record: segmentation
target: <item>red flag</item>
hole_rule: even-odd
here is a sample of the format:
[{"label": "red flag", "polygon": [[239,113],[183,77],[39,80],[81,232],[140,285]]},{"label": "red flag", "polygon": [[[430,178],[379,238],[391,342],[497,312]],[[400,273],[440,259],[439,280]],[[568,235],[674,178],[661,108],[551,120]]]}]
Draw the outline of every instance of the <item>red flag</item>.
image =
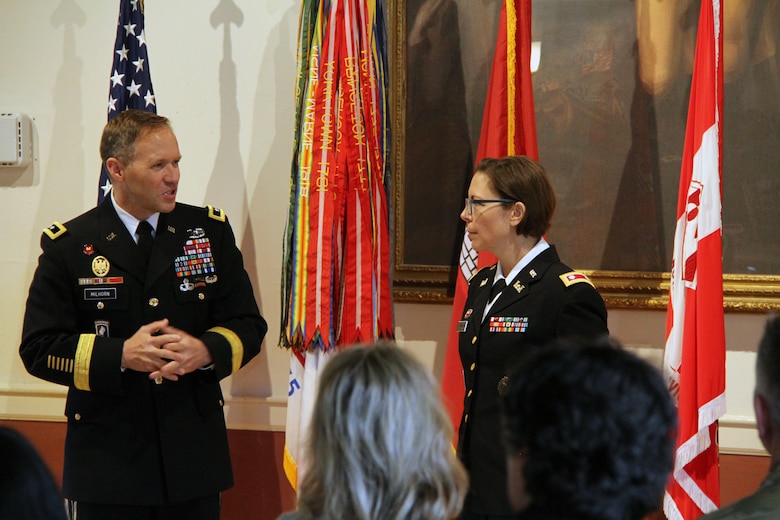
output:
[{"label": "red flag", "polygon": [[[486,157],[500,157],[510,155],[526,155],[536,159],[538,154],[537,147],[531,72],[531,0],[505,0],[501,11],[496,48],[483,118],[476,163]],[[458,347],[457,321],[461,320],[468,289],[467,281],[478,267],[495,263],[496,259],[489,253],[478,254],[472,249],[468,236],[464,235],[459,264],[450,330],[445,358],[442,381],[442,392],[457,434],[463,409],[464,385]]]},{"label": "red flag", "polygon": [[682,164],[667,324],[664,370],[671,391],[678,403],[679,429],[673,476],[668,486],[664,501],[664,511],[670,520],[692,520],[716,509],[720,503],[717,436],[717,420],[725,411],[725,339],[723,305],[721,190],[723,81],[722,64],[722,0],[705,0],[701,4],[695,57]]}]

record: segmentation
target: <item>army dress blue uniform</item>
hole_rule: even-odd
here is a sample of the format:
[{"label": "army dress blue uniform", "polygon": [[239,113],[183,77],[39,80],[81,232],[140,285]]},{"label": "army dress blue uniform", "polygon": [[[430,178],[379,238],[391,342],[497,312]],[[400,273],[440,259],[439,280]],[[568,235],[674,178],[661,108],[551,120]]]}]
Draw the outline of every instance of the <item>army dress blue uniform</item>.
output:
[{"label": "army dress blue uniform", "polygon": [[470,488],[464,507],[464,512],[480,515],[509,516],[513,514],[507,498],[505,451],[502,439],[499,396],[507,391],[509,382],[507,375],[514,364],[534,347],[542,346],[557,337],[575,335],[588,338],[608,334],[606,308],[602,298],[585,275],[574,271],[560,261],[554,246],[550,246],[533,259],[513,280],[507,280],[507,285],[484,318],[483,314],[496,273],[496,266],[480,269],[469,282],[468,295],[458,327],[460,356],[464,372],[465,387],[464,410],[459,429],[458,454],[469,472]]},{"label": "army dress blue uniform", "polygon": [[[229,222],[220,210],[177,203],[173,211],[160,216],[148,265],[108,198],[99,206],[63,225],[56,223],[44,231],[41,241],[42,251],[27,300],[20,354],[28,371],[34,376],[69,387],[66,405],[67,427],[62,493],[71,500],[101,504],[154,505],[179,503],[219,493],[233,485],[220,380],[235,372],[258,354],[268,326],[261,316]],[[121,368],[123,342],[145,324],[166,318],[174,326],[205,342],[214,364],[180,377],[178,381],[149,379],[149,374]]]}]

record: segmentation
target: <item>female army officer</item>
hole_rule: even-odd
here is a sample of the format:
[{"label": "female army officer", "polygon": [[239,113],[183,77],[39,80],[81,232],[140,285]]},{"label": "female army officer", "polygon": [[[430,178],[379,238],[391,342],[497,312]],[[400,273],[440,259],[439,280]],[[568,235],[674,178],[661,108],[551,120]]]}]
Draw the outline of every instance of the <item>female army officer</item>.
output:
[{"label": "female army officer", "polygon": [[469,282],[468,295],[458,327],[460,355],[464,371],[465,387],[464,410],[459,431],[458,454],[470,473],[470,488],[461,519],[486,519],[510,517],[512,512],[506,493],[505,453],[500,436],[499,396],[508,392],[508,371],[521,356],[557,337],[575,335],[590,338],[608,334],[606,308],[602,298],[586,276],[573,270],[561,262],[555,248],[543,238],[550,226],[555,206],[555,195],[543,167],[526,156],[511,156],[498,159],[486,158],[480,162],[470,184],[465,207],[461,214],[474,250],[494,254],[498,262],[477,272]]}]

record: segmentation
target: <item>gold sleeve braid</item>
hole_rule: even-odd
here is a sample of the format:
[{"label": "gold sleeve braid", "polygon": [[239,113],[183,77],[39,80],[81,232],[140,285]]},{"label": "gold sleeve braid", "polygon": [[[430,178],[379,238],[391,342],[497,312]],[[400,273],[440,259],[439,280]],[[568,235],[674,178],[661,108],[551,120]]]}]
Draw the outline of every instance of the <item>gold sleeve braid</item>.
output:
[{"label": "gold sleeve braid", "polygon": [[232,365],[231,374],[236,372],[241,368],[241,364],[243,359],[244,351],[243,343],[236,333],[224,327],[218,327],[220,326],[209,329],[209,331],[219,334],[227,340],[232,350]]},{"label": "gold sleeve braid", "polygon": [[90,367],[95,340],[97,336],[94,334],[83,334],[80,336],[74,359],[75,357],[74,376],[74,386],[80,390],[90,391],[89,377]]}]

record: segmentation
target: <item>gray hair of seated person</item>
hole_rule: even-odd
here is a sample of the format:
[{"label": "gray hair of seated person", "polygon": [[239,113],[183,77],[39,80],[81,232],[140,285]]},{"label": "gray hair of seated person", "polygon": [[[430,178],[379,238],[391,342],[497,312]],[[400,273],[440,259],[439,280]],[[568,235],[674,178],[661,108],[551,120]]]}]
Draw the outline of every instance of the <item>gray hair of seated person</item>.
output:
[{"label": "gray hair of seated person", "polygon": [[298,511],[302,518],[374,520],[445,519],[456,517],[461,509],[468,485],[467,473],[455,456],[452,446],[453,430],[436,385],[429,371],[410,355],[393,344],[381,343],[376,345],[351,347],[336,354],[328,361],[320,376],[317,399],[307,438],[306,451],[307,463],[299,490]]}]

